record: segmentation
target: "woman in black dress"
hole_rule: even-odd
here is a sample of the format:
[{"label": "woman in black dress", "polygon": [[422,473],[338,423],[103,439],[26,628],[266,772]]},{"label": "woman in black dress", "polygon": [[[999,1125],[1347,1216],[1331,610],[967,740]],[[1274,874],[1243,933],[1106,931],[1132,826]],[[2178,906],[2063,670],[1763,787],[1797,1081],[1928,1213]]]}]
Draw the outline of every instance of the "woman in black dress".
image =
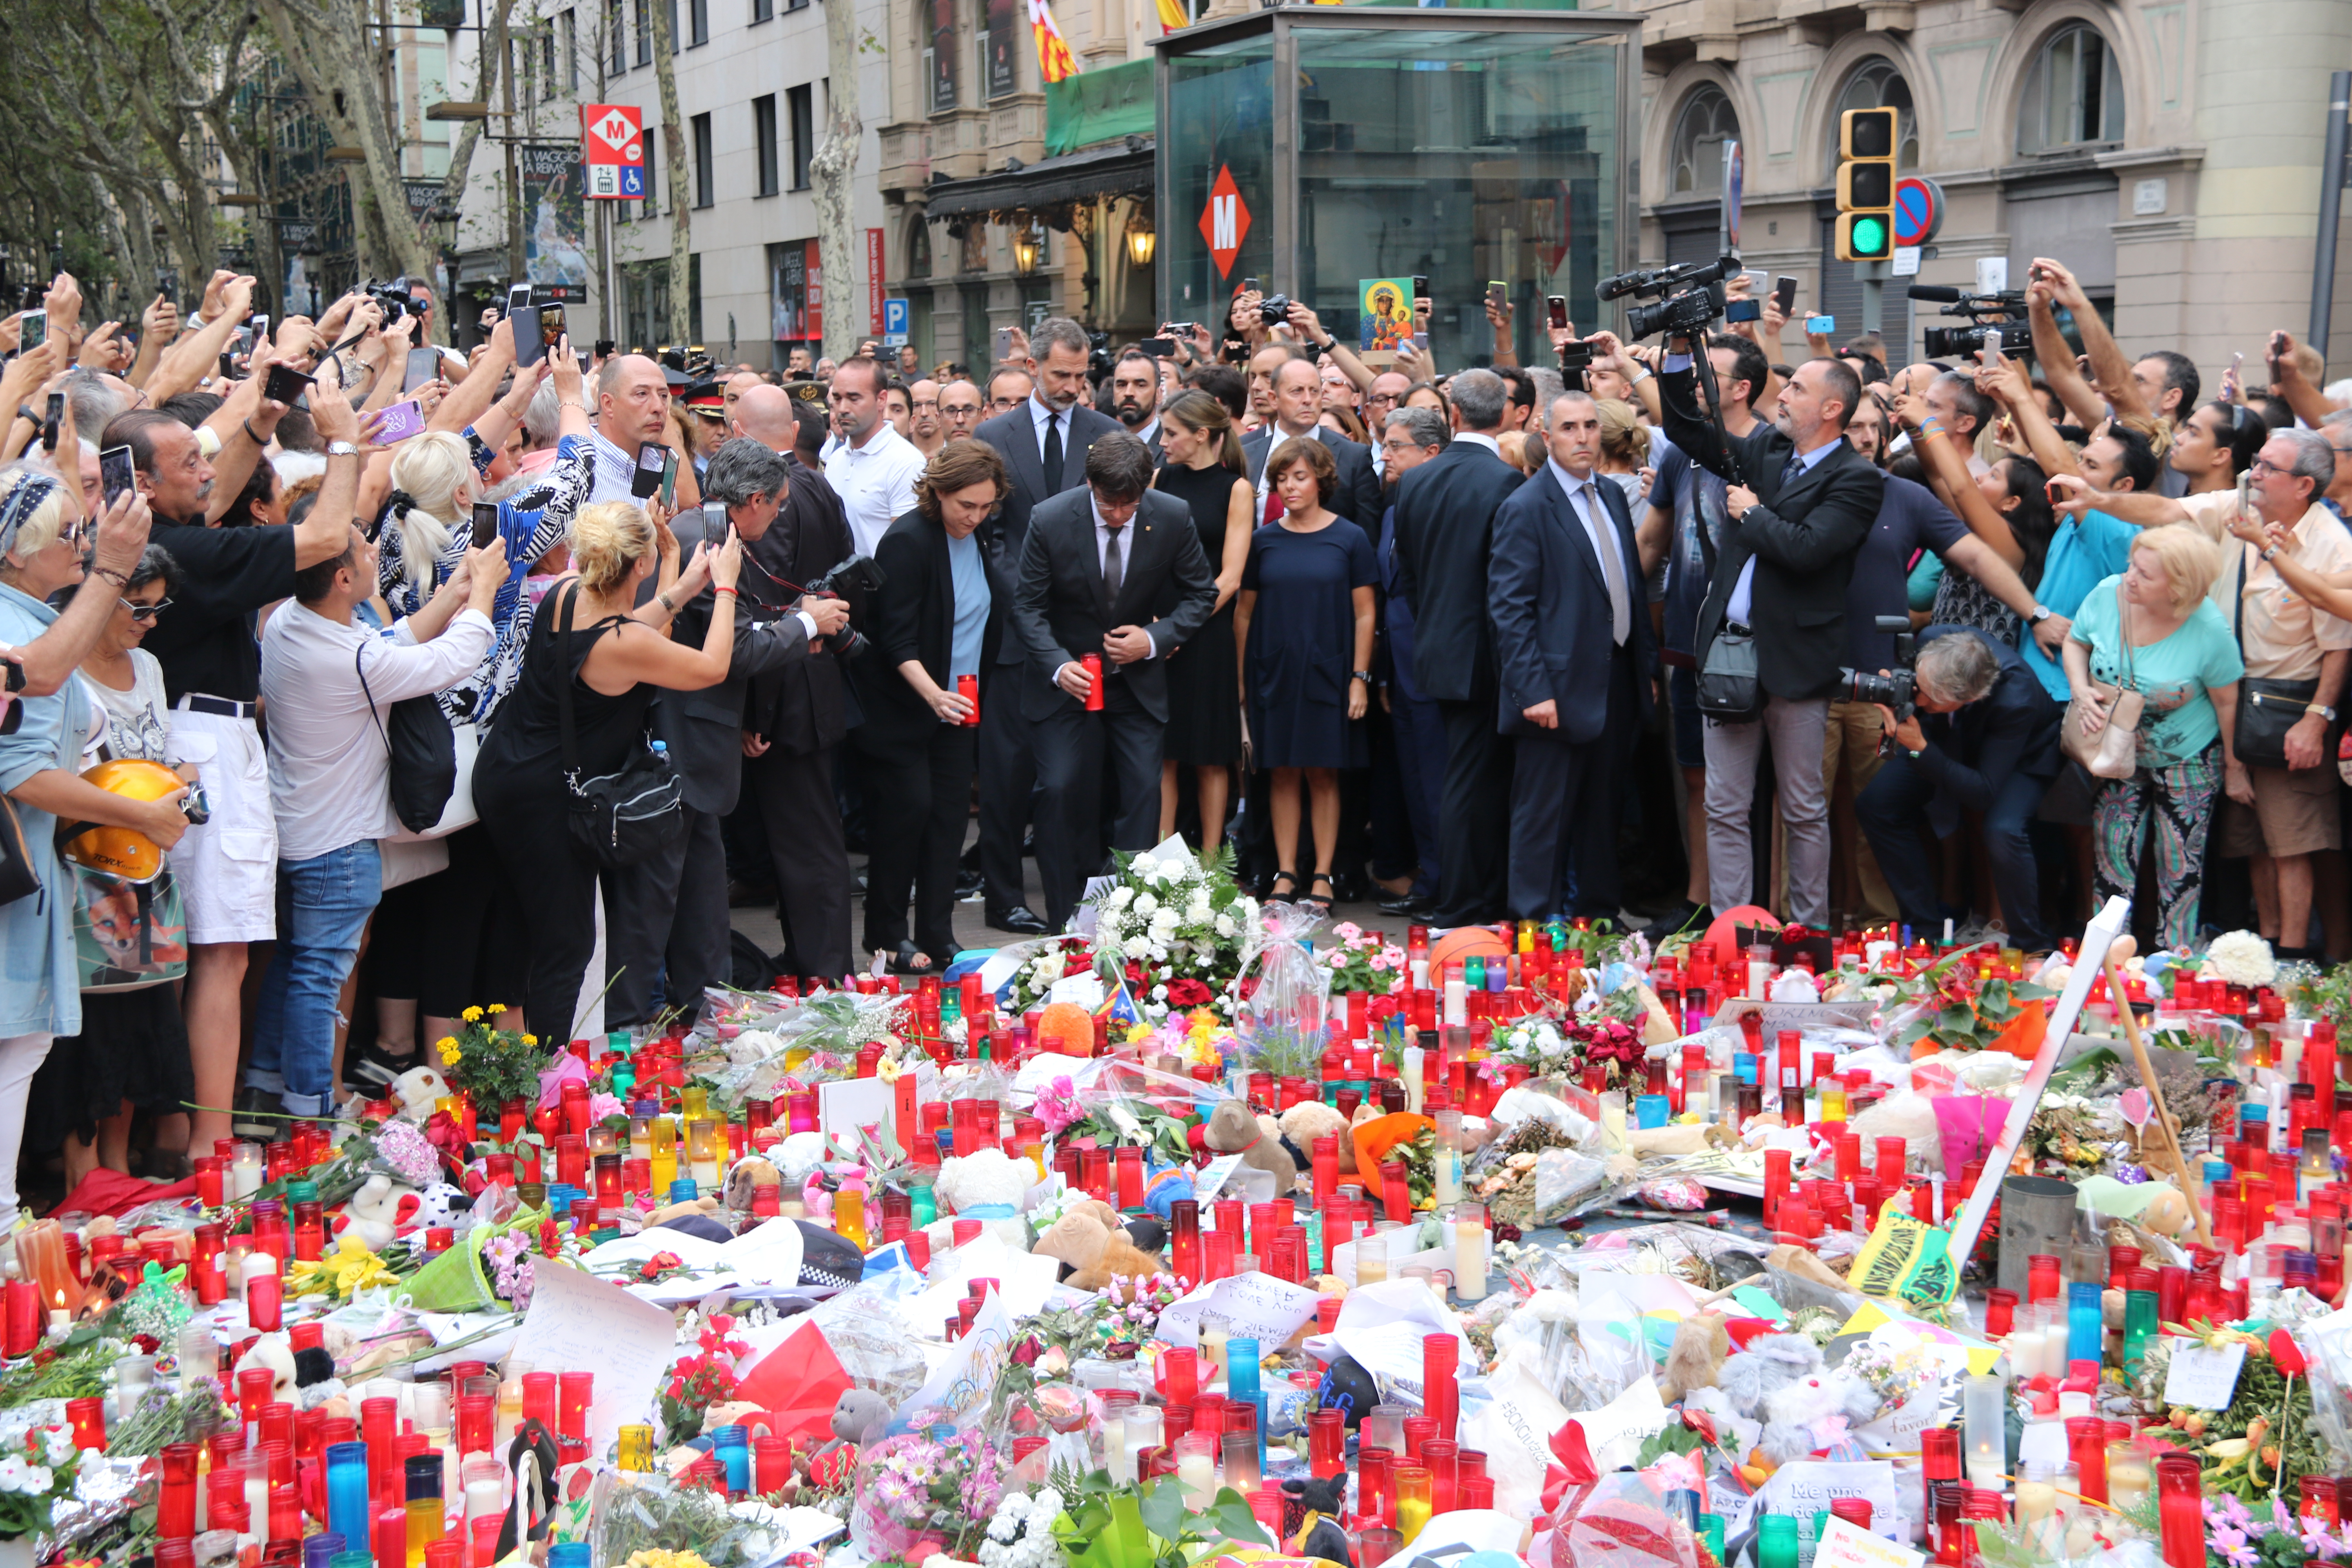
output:
[{"label": "woman in black dress", "polygon": [[1161,839],[1174,833],[1180,795],[1180,768],[1188,764],[1196,770],[1202,850],[1212,853],[1221,844],[1230,795],[1231,768],[1240,759],[1241,742],[1232,608],[1248,553],[1254,492],[1246,479],[1238,435],[1225,405],[1206,393],[1195,390],[1180,393],[1160,412],[1163,461],[1152,486],[1187,503],[1205,556],[1217,563],[1217,606],[1209,623],[1171,658],[1166,678],[1170,712],[1163,745]]},{"label": "woman in black dress", "polygon": [[[521,889],[530,951],[525,1015],[531,1034],[559,1043],[572,1037],[582,979],[593,950],[598,865],[572,838],[559,703],[569,682],[578,774],[583,780],[612,773],[647,744],[646,716],[656,688],[691,692],[722,683],[730,663],[736,616],[715,613],[700,650],[675,644],[667,634],[674,609],[711,585],[721,599],[733,597],[743,551],[733,532],[716,552],[702,545],[680,573],[678,543],[662,513],[623,501],[592,504],[576,514],[568,537],[575,574],[551,586],[532,626],[520,672],[476,760],[475,800],[510,885]],[[658,594],[639,606],[640,586],[658,571]],[[562,632],[571,626],[568,665]]]},{"label": "woman in black dress", "polygon": [[1328,911],[1339,822],[1339,769],[1367,765],[1368,742],[1361,721],[1368,710],[1374,629],[1375,557],[1369,536],[1328,508],[1338,481],[1335,462],[1325,444],[1311,437],[1285,440],[1267,458],[1266,473],[1285,509],[1280,519],[1255,531],[1243,578],[1234,626],[1243,660],[1241,692],[1248,707],[1258,765],[1273,770],[1271,813],[1279,871],[1270,897],[1277,901],[1296,896],[1302,776],[1311,800],[1316,863],[1310,895],[1298,900]]}]

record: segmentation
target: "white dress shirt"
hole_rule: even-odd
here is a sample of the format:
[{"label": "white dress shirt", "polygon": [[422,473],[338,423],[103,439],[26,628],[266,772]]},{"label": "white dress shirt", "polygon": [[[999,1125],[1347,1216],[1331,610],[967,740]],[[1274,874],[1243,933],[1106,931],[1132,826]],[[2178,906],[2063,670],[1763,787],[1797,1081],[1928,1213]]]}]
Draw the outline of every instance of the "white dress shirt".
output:
[{"label": "white dress shirt", "polygon": [[927,465],[920,452],[884,418],[879,418],[862,447],[841,444],[824,463],[824,476],[842,500],[858,552],[872,555],[892,521],[916,506],[915,484]]},{"label": "white dress shirt", "polygon": [[1637,568],[1626,562],[1602,499],[1594,489],[1598,475],[1577,476],[1554,458],[1547,458],[1547,468],[1567,495],[1571,511],[1583,526],[1611,594],[1612,642],[1622,647],[1630,637],[1632,607],[1629,583],[1638,580]]},{"label": "white dress shirt", "polygon": [[1492,434],[1472,431],[1458,431],[1454,434],[1451,444],[1457,445],[1466,443],[1473,446],[1482,447],[1500,459],[1501,454],[1498,443]]},{"label": "white dress shirt", "polygon": [[[1042,465],[1045,456],[1046,437],[1049,421],[1057,419],[1065,461],[1068,455],[1071,438],[1071,421],[1074,409],[1055,410],[1041,400],[1034,390],[1027,401],[1027,408],[1033,422],[1033,429]],[[1058,482],[1060,475],[1046,475],[1046,481],[1050,486]]]}]

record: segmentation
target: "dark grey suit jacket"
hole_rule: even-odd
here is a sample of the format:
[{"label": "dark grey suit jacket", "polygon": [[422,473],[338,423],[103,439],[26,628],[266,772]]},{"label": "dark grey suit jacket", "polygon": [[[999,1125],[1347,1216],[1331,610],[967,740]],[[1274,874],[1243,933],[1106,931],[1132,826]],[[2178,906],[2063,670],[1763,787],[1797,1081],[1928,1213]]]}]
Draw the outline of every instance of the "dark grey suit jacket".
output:
[{"label": "dark grey suit jacket", "polygon": [[[1371,463],[1371,448],[1318,425],[1313,434],[1333,455],[1339,482],[1328,504],[1333,512],[1357,523],[1370,540],[1377,534],[1386,504],[1382,484]],[[1267,457],[1276,443],[1277,431],[1269,425],[1243,437],[1244,460],[1252,486],[1259,484]]]},{"label": "dark grey suit jacket", "polygon": [[[1498,723],[1504,734],[1541,732],[1523,716],[1525,710],[1548,700],[1556,702],[1559,741],[1585,743],[1601,737],[1608,718],[1609,665],[1613,647],[1611,605],[1601,563],[1559,481],[1547,466],[1511,494],[1495,514],[1491,560],[1492,627],[1499,680]],[[1646,720],[1650,704],[1651,630],[1631,514],[1620,486],[1598,474],[1596,489],[1618,548],[1632,612],[1627,647],[1634,661],[1639,720]]]},{"label": "dark grey suit jacket", "polygon": [[1501,504],[1524,483],[1525,476],[1478,443],[1456,440],[1437,457],[1403,474],[1393,495],[1392,541],[1397,593],[1410,604],[1413,624],[1414,660],[1412,673],[1424,696],[1433,700],[1470,701],[1495,669],[1489,616],[1489,558],[1495,517]]},{"label": "dark grey suit jacket", "polygon": [[[978,426],[973,436],[995,447],[1005,459],[1013,484],[990,525],[1003,542],[1003,559],[1016,563],[1022,559],[1031,516],[1035,507],[1061,493],[1084,485],[1084,457],[1097,437],[1125,428],[1115,419],[1080,403],[1067,413],[1062,471],[1059,475],[1045,475],[1030,399],[1024,399],[1021,405]],[[997,655],[999,664],[1021,663],[1025,652],[1017,636],[1004,638]]]},{"label": "dark grey suit jacket", "polygon": [[[1034,513],[1020,563],[1012,612],[1014,637],[1027,659],[1021,681],[1022,711],[1034,721],[1078,703],[1053,681],[1058,668],[1087,653],[1101,654],[1105,636],[1117,626],[1142,626],[1152,637],[1155,657],[1120,667],[1119,679],[1150,715],[1164,722],[1168,712],[1165,680],[1166,657],[1200,631],[1215,609],[1216,583],[1186,504],[1171,495],[1146,489],[1132,522],[1122,532],[1124,565],[1117,604],[1105,605],[1090,490],[1082,487],[1048,500]],[[1172,585],[1176,607],[1163,618],[1153,620],[1153,606]]]}]

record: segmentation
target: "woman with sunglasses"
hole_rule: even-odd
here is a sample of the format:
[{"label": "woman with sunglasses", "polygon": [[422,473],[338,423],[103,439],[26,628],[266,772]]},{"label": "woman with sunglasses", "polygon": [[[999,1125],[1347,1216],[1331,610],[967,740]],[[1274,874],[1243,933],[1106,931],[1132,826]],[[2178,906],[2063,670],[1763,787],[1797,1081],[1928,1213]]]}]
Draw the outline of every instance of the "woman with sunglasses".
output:
[{"label": "woman with sunglasses", "polygon": [[[187,1036],[171,982],[185,970],[185,952],[181,904],[168,865],[140,900],[119,900],[121,914],[151,933],[144,962],[131,970],[99,961],[119,933],[87,895],[77,934],[83,967],[81,1033],[58,1041],[34,1082],[28,1124],[36,1130],[32,1152],[44,1154],[62,1139],[68,1191],[100,1166],[127,1174],[134,1113],[144,1110],[155,1118],[154,1141],[143,1168],[147,1176],[173,1181],[187,1173],[190,1125],[183,1106],[194,1093]],[[198,783],[198,769],[170,748],[169,706],[161,663],[140,646],[166,607],[180,569],[167,550],[150,544],[122,585],[86,579],[73,593],[104,592],[113,598],[112,614],[79,670],[102,718],[82,759],[86,766],[107,761],[142,760],[172,766],[190,785]],[[79,877],[88,896],[95,872]]]}]

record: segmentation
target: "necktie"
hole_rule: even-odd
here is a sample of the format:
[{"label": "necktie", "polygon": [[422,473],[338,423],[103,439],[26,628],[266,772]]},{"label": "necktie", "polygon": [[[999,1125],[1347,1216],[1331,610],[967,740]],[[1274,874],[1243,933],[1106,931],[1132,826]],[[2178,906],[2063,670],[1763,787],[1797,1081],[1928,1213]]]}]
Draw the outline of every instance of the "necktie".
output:
[{"label": "necktie", "polygon": [[1106,613],[1107,616],[1114,614],[1122,579],[1120,546],[1122,529],[1107,525],[1108,542],[1103,561],[1102,578]]},{"label": "necktie", "polygon": [[1064,459],[1064,449],[1058,425],[1059,413],[1049,414],[1044,449],[1043,463],[1045,484],[1057,492],[1061,486]]},{"label": "necktie", "polygon": [[1798,478],[1803,470],[1801,456],[1792,450],[1791,454],[1785,464],[1780,476],[1780,486],[1784,488]]},{"label": "necktie", "polygon": [[1591,482],[1588,481],[1579,489],[1591,524],[1611,603],[1612,643],[1624,645],[1631,630],[1630,608],[1622,559],[1608,514]]}]

